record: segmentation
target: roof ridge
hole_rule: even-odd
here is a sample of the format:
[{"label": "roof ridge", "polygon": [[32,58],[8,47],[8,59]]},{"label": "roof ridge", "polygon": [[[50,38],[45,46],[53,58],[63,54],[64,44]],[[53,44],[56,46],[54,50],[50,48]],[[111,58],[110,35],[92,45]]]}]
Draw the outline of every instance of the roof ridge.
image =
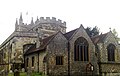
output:
[{"label": "roof ridge", "polygon": [[91,38],[94,44],[96,44],[100,42],[103,42],[104,39],[108,33],[109,32],[102,34],[92,37]]},{"label": "roof ridge", "polygon": [[75,29],[70,31],[64,34],[63,34],[66,38],[67,39],[69,40],[70,37],[71,39],[71,37],[75,32],[78,28]]},{"label": "roof ridge", "polygon": [[108,32],[103,34],[97,35],[96,35],[90,38],[93,38],[101,36],[108,34]]},{"label": "roof ridge", "polygon": [[46,45],[51,41],[49,40],[52,40],[58,32],[46,38],[41,40],[41,44],[42,43],[37,49],[35,46],[34,50],[36,51],[31,51],[34,49],[31,49],[32,47],[29,48],[30,51],[29,51],[24,54],[30,54],[34,52],[39,52],[37,51],[45,49]]}]

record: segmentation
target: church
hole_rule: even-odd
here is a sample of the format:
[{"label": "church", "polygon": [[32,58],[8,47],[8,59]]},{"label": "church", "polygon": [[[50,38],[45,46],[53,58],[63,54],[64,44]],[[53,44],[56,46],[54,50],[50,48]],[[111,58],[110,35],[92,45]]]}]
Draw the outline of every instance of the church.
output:
[{"label": "church", "polygon": [[110,31],[104,34],[102,34],[91,37],[88,35],[82,23],[79,27],[68,32],[66,32],[66,22],[63,21],[59,19],[58,20],[54,17],[50,18],[50,17],[43,18],[45,17],[36,18],[38,19],[34,22],[32,17],[31,23],[27,24],[23,23],[22,14],[21,14],[18,22],[17,18],[16,21],[15,26],[15,30],[0,46],[0,70],[3,70],[8,72],[11,70],[17,69],[21,70],[23,67],[27,73],[28,71],[35,72],[40,72],[46,74],[44,75],[53,76],[88,76],[92,75],[101,76],[113,76],[120,75],[120,46],[117,40],[112,32]]}]

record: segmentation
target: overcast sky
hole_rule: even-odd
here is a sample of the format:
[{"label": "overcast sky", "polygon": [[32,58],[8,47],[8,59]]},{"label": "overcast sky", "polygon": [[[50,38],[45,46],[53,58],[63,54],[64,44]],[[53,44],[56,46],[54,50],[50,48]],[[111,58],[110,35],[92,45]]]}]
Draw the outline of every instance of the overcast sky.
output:
[{"label": "overcast sky", "polygon": [[37,16],[40,17],[55,17],[58,19],[60,19],[67,22],[67,31],[69,31],[79,27],[82,23],[85,28],[88,26],[92,27],[96,26],[101,29],[99,30],[103,33],[105,33],[109,31],[110,29],[108,28],[114,29],[114,27],[119,34],[120,37],[120,0],[1,0],[0,3],[0,27],[0,44],[14,31],[16,18],[19,18],[21,12],[22,12],[24,21],[26,23],[30,23],[31,17],[33,17],[35,22]]}]

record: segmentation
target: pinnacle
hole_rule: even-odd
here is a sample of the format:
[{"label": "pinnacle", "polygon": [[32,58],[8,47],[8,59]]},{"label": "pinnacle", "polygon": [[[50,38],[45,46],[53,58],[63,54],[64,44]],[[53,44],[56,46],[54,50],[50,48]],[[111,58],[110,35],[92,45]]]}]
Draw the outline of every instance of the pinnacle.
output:
[{"label": "pinnacle", "polygon": [[15,25],[18,25],[18,21],[16,17],[16,21]]}]

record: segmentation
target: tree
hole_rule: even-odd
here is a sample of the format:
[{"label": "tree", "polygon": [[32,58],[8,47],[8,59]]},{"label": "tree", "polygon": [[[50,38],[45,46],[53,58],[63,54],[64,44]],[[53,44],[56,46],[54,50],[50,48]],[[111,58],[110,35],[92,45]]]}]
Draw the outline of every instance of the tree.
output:
[{"label": "tree", "polygon": [[119,39],[118,34],[116,30],[114,29],[113,28],[112,32],[117,40],[119,43],[120,41],[120,37]]},{"label": "tree", "polygon": [[88,27],[85,29],[87,33],[90,37],[92,37],[96,35],[100,35],[98,34],[100,33],[98,27],[96,26],[92,28],[90,27]]}]

